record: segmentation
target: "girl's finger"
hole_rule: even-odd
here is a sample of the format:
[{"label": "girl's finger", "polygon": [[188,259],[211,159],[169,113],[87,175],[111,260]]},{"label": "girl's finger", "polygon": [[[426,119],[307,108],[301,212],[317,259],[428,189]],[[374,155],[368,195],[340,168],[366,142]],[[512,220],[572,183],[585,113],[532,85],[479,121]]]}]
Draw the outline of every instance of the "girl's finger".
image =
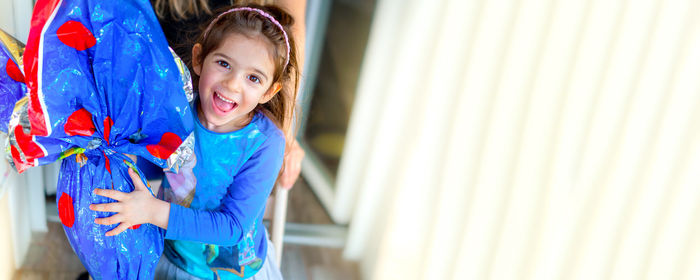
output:
[{"label": "girl's finger", "polygon": [[113,236],[118,234],[124,231],[129,228],[130,225],[129,225],[125,223],[121,223],[120,225],[106,233],[105,236]]},{"label": "girl's finger", "polygon": [[96,189],[93,190],[94,193],[101,196],[111,198],[115,200],[120,201],[124,200],[126,198],[126,194],[122,192],[114,190],[96,188]]},{"label": "girl's finger", "polygon": [[131,178],[134,185],[135,190],[145,190],[146,188],[138,174],[131,168],[129,168],[128,171],[129,175]]},{"label": "girl's finger", "polygon": [[101,218],[97,218],[93,221],[95,221],[95,223],[103,225],[110,225],[120,223],[122,222],[122,217],[120,214],[116,214],[109,217]]},{"label": "girl's finger", "polygon": [[109,212],[121,212],[121,207],[119,203],[106,203],[102,204],[90,204],[89,209],[94,211]]},{"label": "girl's finger", "polygon": [[134,162],[132,163],[136,163],[137,161],[137,156],[132,154],[124,154]]}]

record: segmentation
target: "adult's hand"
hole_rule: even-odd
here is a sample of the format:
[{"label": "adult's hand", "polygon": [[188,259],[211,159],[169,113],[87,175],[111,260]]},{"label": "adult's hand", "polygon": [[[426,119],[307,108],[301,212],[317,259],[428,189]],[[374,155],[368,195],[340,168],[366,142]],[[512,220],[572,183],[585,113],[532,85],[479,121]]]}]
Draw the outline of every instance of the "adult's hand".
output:
[{"label": "adult's hand", "polygon": [[285,154],[284,159],[284,167],[279,182],[281,187],[285,189],[291,189],[298,178],[301,170],[301,163],[305,155],[304,150],[300,146],[296,139],[290,145],[288,150]]}]

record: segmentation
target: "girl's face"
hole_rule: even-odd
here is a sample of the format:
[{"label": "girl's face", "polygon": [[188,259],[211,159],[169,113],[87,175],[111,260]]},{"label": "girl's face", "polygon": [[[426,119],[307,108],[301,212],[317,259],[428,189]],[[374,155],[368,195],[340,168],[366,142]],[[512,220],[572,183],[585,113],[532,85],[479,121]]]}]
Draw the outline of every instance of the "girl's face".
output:
[{"label": "girl's face", "polygon": [[222,133],[238,130],[249,123],[252,111],[258,104],[262,104],[270,100],[279,90],[279,82],[273,83],[273,76],[275,68],[271,53],[272,45],[261,35],[250,37],[236,33],[232,33],[225,36],[219,47],[207,55],[201,65],[197,63],[201,50],[201,45],[197,44],[193,49],[193,69],[199,77],[199,114],[200,122],[209,130]]}]

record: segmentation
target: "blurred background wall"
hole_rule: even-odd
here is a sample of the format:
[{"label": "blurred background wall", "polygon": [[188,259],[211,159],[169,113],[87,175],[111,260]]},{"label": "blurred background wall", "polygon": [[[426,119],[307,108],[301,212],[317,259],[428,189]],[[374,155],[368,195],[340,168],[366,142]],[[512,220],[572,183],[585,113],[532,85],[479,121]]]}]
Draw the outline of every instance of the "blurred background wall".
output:
[{"label": "blurred background wall", "polygon": [[[0,162],[0,226],[0,275],[0,279],[10,279],[25,258],[33,235],[47,232],[43,185],[43,178],[41,169],[33,170],[19,176],[8,164],[3,158]],[[24,43],[28,35],[33,1],[29,0],[0,0],[0,28]],[[4,147],[5,137],[1,138]]]},{"label": "blurred background wall", "polygon": [[[336,224],[348,231],[342,245],[346,258],[360,261],[363,279],[700,279],[700,189],[697,182],[700,166],[700,4],[694,0],[422,0],[332,1],[309,0],[307,15],[307,59],[302,100],[306,107],[300,141],[307,151],[303,174]],[[33,233],[46,231],[42,176],[15,176],[2,164],[0,187],[0,224],[11,226],[0,228],[0,274],[21,263]],[[0,0],[0,27],[20,39],[26,38],[32,0]],[[335,120],[313,108],[340,112],[340,126],[326,127],[320,120]],[[322,76],[335,71],[337,79]]]},{"label": "blurred background wall", "polygon": [[700,2],[693,0],[607,0],[573,1],[535,0],[413,1],[379,0],[375,12],[338,177],[338,186],[352,186],[351,214],[346,256],[360,261],[365,279],[700,279],[700,195],[697,180],[700,169]]},{"label": "blurred background wall", "polygon": [[[0,248],[3,248],[0,251],[0,279],[10,279],[14,273],[15,269],[15,263],[12,255],[14,250],[14,247],[12,243],[11,229],[9,226],[0,227]],[[7,225],[11,224],[10,217],[7,195],[0,195],[0,224]]]}]

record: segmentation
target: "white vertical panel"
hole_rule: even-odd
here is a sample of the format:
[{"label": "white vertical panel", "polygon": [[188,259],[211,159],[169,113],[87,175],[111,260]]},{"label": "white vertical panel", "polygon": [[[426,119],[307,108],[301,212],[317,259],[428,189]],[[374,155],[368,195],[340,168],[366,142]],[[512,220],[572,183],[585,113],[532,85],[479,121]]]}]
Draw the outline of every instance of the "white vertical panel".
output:
[{"label": "white vertical panel", "polygon": [[[577,55],[582,52],[580,45],[582,38],[581,32],[590,10],[590,1],[559,1],[552,3],[555,7],[550,34],[546,44],[541,70],[537,77],[533,95],[531,113],[545,115],[539,111],[550,110],[551,117],[556,124],[552,143],[543,138],[541,144],[542,154],[536,156],[551,160],[539,179],[543,190],[535,195],[541,196],[541,204],[535,205],[537,221],[532,225],[536,233],[533,242],[525,241],[530,244],[530,254],[523,266],[525,270],[522,279],[556,279],[557,272],[561,267],[564,245],[571,230],[568,207],[567,195],[572,189],[572,169],[577,136],[581,125],[571,125],[579,114],[574,114],[582,111],[579,104],[573,104],[588,96],[564,95],[569,88]],[[535,142],[540,137],[547,137],[549,133],[546,129],[548,122],[538,118],[528,122],[525,137]],[[527,172],[524,165],[519,165],[517,172]],[[538,129],[539,124],[546,127]],[[523,160],[531,157],[526,155]]]},{"label": "white vertical panel", "polygon": [[[397,183],[395,204],[390,204],[390,221],[387,234],[393,237],[386,239],[380,248],[380,258],[387,261],[376,264],[379,271],[374,276],[378,279],[408,279],[422,275],[426,278],[446,278],[452,269],[452,260],[455,251],[449,243],[458,241],[457,232],[446,232],[442,229],[465,218],[464,213],[454,208],[460,204],[451,204],[435,198],[442,197],[454,202],[460,202],[445,197],[458,195],[457,198],[463,198],[463,185],[453,181],[445,186],[442,175],[444,168],[451,168],[452,162],[444,163],[447,149],[444,141],[452,135],[447,130],[453,127],[455,100],[460,100],[462,84],[454,81],[459,81],[469,59],[469,53],[466,49],[474,17],[464,17],[464,11],[471,15],[478,13],[479,2],[472,3],[451,1],[442,5],[438,3],[425,3],[413,10],[421,15],[415,17],[415,24],[425,27],[426,32],[416,32],[416,39],[431,43],[433,34],[438,35],[434,47],[428,50],[433,60],[425,67],[411,69],[426,78],[425,85],[412,89],[420,92],[411,112],[412,129],[416,143],[413,147],[406,150],[406,164],[402,169]],[[432,236],[433,246],[406,246],[406,244],[420,244]]]},{"label": "white vertical panel", "polygon": [[[391,91],[401,94],[393,97],[408,100],[397,104],[396,100],[386,104],[385,111],[394,111],[405,126],[394,141],[403,141],[405,150],[400,151],[402,160],[391,164],[395,171],[396,179],[385,183],[392,189],[390,198],[384,208],[387,213],[386,234],[392,238],[383,239],[379,246],[379,253],[380,258],[376,264],[377,268],[373,275],[374,279],[406,279],[422,273],[424,246],[406,246],[406,244],[418,244],[426,240],[431,224],[431,217],[435,206],[434,189],[424,187],[435,183],[438,163],[435,157],[441,150],[437,142],[444,139],[444,121],[445,107],[450,105],[449,100],[454,98],[451,84],[444,84],[449,78],[434,77],[429,74],[431,70],[438,72],[451,70],[438,68],[440,56],[436,64],[435,42],[438,34],[434,32],[440,25],[443,18],[441,1],[421,2],[403,3],[408,6],[405,25],[411,34],[400,38],[399,45],[406,45],[398,53],[398,69],[386,78]],[[399,110],[389,109],[395,106],[404,106]],[[442,87],[442,91],[431,91]],[[416,64],[424,67],[414,68]],[[435,86],[434,81],[442,84]],[[444,77],[451,76],[445,73]]]},{"label": "white vertical panel", "polygon": [[558,188],[571,188],[563,191],[566,195],[553,197],[562,198],[562,202],[554,207],[549,207],[552,222],[545,232],[547,238],[540,242],[553,241],[549,248],[544,248],[544,262],[539,264],[534,279],[544,276],[548,279],[562,279],[570,268],[570,259],[576,256],[573,247],[577,241],[577,224],[586,218],[582,210],[590,189],[575,188],[579,178],[585,180],[589,175],[579,175],[582,171],[579,162],[590,122],[592,111],[609,56],[608,54],[622,6],[622,1],[587,1],[586,7],[581,9],[582,19],[580,29],[574,30],[580,37],[576,39],[574,64],[564,90],[566,97],[557,141],[551,178],[551,187],[556,195]]},{"label": "white vertical panel", "polygon": [[[628,175],[633,181],[629,198],[630,202],[621,223],[622,228],[619,232],[614,247],[620,252],[611,256],[614,267],[612,278],[617,279],[641,278],[649,263],[653,235],[661,229],[661,217],[668,207],[669,199],[678,188],[675,178],[682,167],[684,149],[688,148],[689,130],[683,129],[688,127],[693,106],[697,106],[699,86],[697,79],[699,73],[700,43],[696,19],[689,17],[691,9],[680,8],[671,13],[680,12],[676,16],[686,21],[682,25],[683,31],[677,48],[669,50],[658,47],[658,51],[672,55],[673,59],[663,59],[676,65],[663,72],[653,72],[642,80],[648,80],[656,77],[661,78],[667,73],[672,77],[660,91],[646,91],[653,88],[647,86],[639,88],[640,99],[651,93],[655,95],[645,97],[646,108],[640,108],[636,115],[629,118],[638,123],[649,123],[659,128],[645,135],[637,135],[634,140],[627,139],[625,147],[634,147],[637,142],[651,141],[652,146],[635,152],[650,157],[642,163],[644,168]],[[674,260],[673,254],[663,254],[665,258],[656,260],[664,262]],[[653,119],[649,117],[656,107],[661,114]],[[668,38],[660,38],[653,41],[668,43],[673,41]],[[673,266],[664,265],[666,275],[670,275]],[[674,247],[666,247],[667,244],[678,243],[669,240],[663,247],[672,251]],[[650,65],[652,69],[665,70],[658,65]],[[661,18],[661,22],[673,22],[666,19]],[[669,34],[666,29],[659,34]],[[681,234],[683,230],[674,232],[674,234]]]},{"label": "white vertical panel", "polygon": [[46,213],[45,192],[45,183],[43,173],[44,167],[39,168],[34,168],[26,171],[26,173],[21,176],[25,176],[27,182],[26,186],[21,186],[22,188],[26,188],[28,198],[25,204],[29,213],[29,217],[30,227],[32,232],[48,232]]},{"label": "white vertical panel", "polygon": [[[542,153],[533,156],[551,160],[540,174],[542,178],[534,179],[541,183],[543,190],[535,195],[542,196],[540,205],[534,205],[537,219],[532,225],[536,233],[532,242],[526,241],[530,244],[529,256],[524,264],[523,279],[555,279],[563,259],[565,243],[571,232],[569,213],[568,193],[572,190],[573,162],[580,124],[575,122],[582,111],[578,102],[587,96],[565,95],[571,82],[574,64],[582,51],[580,45],[582,38],[581,32],[590,10],[590,1],[556,1],[550,33],[546,43],[540,71],[536,78],[532,101],[532,109],[533,119],[528,119],[525,138],[536,143],[538,139],[542,138],[539,148]],[[546,137],[550,135],[547,129],[548,121],[539,119],[547,114],[547,109],[555,125],[552,142],[547,142]],[[527,172],[526,166],[520,164],[516,172]],[[528,155],[521,158],[525,160],[534,155]]]},{"label": "white vertical panel", "polygon": [[[615,250],[620,241],[620,226],[625,223],[629,207],[637,193],[641,171],[648,161],[648,150],[654,132],[657,128],[659,113],[664,108],[663,91],[668,84],[674,53],[677,49],[678,33],[674,28],[680,27],[681,21],[664,21],[666,15],[678,15],[667,9],[660,11],[657,5],[658,1],[636,2],[627,6],[623,15],[618,39],[612,48],[613,52],[597,105],[595,109],[593,127],[587,141],[599,143],[588,146],[587,152],[598,152],[600,161],[590,160],[584,162],[582,168],[598,171],[590,174],[590,179],[586,178],[589,184],[579,186],[593,190],[596,194],[590,197],[585,212],[590,223],[579,228],[584,237],[578,241],[579,253],[575,269],[572,273],[579,279],[604,278],[608,276]],[[657,12],[661,20],[660,24],[656,24]]]},{"label": "white vertical panel", "polygon": [[[8,207],[10,212],[11,220],[12,237],[14,261],[15,266],[21,265],[27,253],[31,239],[31,234],[32,230],[43,231],[47,231],[46,224],[44,206],[44,197],[41,182],[35,182],[31,186],[26,182],[27,175],[18,175],[14,170],[7,170],[9,176],[4,176],[3,187],[8,188],[7,194],[9,199]],[[33,4],[32,0],[0,0],[0,27],[22,42],[26,42],[29,31],[31,15]],[[36,170],[40,175],[41,170]],[[3,169],[7,163],[3,163]]]},{"label": "white vertical panel", "polygon": [[0,24],[0,29],[4,30],[8,33],[22,42],[26,42],[29,32],[31,15],[33,6],[33,0],[0,0]]},{"label": "white vertical panel", "polygon": [[[700,90],[696,89],[683,96],[676,95],[676,100],[684,104],[675,103],[672,108],[679,110],[671,115],[679,122],[672,123],[668,121],[664,123],[670,135],[684,135],[673,140],[676,146],[664,146],[663,149],[673,149],[677,151],[675,162],[669,164],[675,168],[668,171],[673,175],[668,185],[653,185],[655,193],[649,194],[663,197],[662,206],[646,206],[635,213],[639,216],[645,215],[655,223],[650,225],[640,233],[647,233],[640,238],[647,237],[647,250],[639,250],[640,256],[645,261],[638,267],[641,275],[646,275],[646,279],[656,279],[670,276],[671,279],[697,279],[700,275],[697,270],[690,273],[693,277],[683,278],[682,274],[688,276],[688,268],[696,269],[700,263],[700,257],[697,253],[700,248],[700,230],[698,226],[700,218],[700,190],[697,186],[697,173],[700,167],[700,128],[700,96]],[[634,241],[639,238],[636,233],[628,237]],[[678,128],[697,128],[692,130],[678,131]],[[695,115],[693,119],[682,119],[691,114]],[[666,154],[662,154],[659,162],[664,162]],[[663,144],[672,144],[667,142]]]},{"label": "white vertical panel", "polygon": [[26,43],[29,34],[30,24],[33,6],[34,1],[30,0],[13,0],[12,10],[13,14],[11,18],[14,18],[14,36],[19,40]]},{"label": "white vertical panel", "polygon": [[[539,74],[544,48],[544,41],[547,37],[553,10],[552,0],[527,0],[520,4],[516,17],[505,68],[498,95],[508,102],[514,102],[516,107],[505,110],[517,112],[502,124],[494,124],[508,130],[512,130],[515,134],[501,137],[513,142],[507,143],[497,143],[497,145],[512,145],[515,150],[508,160],[508,166],[502,170],[500,176],[508,178],[505,184],[504,202],[501,207],[502,215],[496,218],[499,224],[496,233],[495,248],[487,256],[493,254],[487,267],[488,271],[487,277],[491,279],[516,279],[523,275],[528,246],[535,229],[532,225],[536,220],[535,213],[536,205],[540,204],[542,169],[545,158],[540,156],[544,151],[551,133],[554,106],[548,105],[549,100],[556,103],[556,98],[534,94],[535,78]],[[538,100],[544,103],[535,104]],[[507,127],[508,122],[513,127]]]},{"label": "white vertical panel", "polygon": [[[15,245],[13,245],[12,234],[13,234],[12,229],[8,226],[0,227],[0,248],[4,248],[0,253],[0,279],[10,279],[14,276],[16,267],[13,254]],[[10,225],[11,221],[8,204],[9,200],[9,196],[0,194],[0,224],[5,225]]]},{"label": "white vertical panel", "polygon": [[[700,168],[700,129],[694,129],[694,136],[689,137],[689,147],[684,151],[688,157],[687,164],[678,174],[680,194],[673,200],[678,206],[674,208],[681,212],[674,213],[673,220],[684,220],[682,222],[674,221],[675,227],[669,228],[661,237],[665,239],[656,240],[655,250],[649,252],[652,262],[650,262],[646,279],[654,279],[651,277],[664,277],[668,275],[676,279],[700,279],[700,222],[700,199],[697,186],[697,172]],[[700,102],[696,102],[694,116],[690,128],[700,128]],[[667,244],[672,249],[679,248],[679,253],[672,255],[666,255],[665,253],[677,252],[662,249],[666,244],[661,244],[662,241],[671,241]],[[665,274],[669,266],[673,266],[672,274]],[[671,263],[666,258],[676,259],[676,263]],[[685,230],[671,231],[680,228],[686,228]],[[700,93],[695,91],[696,95]]]},{"label": "white vertical panel", "polygon": [[[579,273],[578,269],[579,251],[587,249],[581,243],[587,236],[590,220],[589,211],[596,208],[594,204],[596,195],[596,177],[603,168],[605,157],[609,155],[609,146],[622,116],[620,108],[614,106],[622,104],[629,92],[625,90],[615,92],[609,96],[602,96],[602,89],[611,78],[617,74],[609,70],[615,47],[621,36],[622,17],[628,2],[623,0],[614,1],[594,1],[585,22],[576,62],[572,75],[572,80],[566,93],[569,97],[567,110],[571,110],[567,120],[573,131],[567,131],[572,137],[567,139],[573,143],[568,147],[578,153],[572,160],[574,187],[569,194],[567,207],[573,207],[570,219],[574,218],[571,230],[567,232],[562,265],[555,266],[559,273],[558,278],[570,278],[570,275]],[[621,81],[626,86],[630,81]]]},{"label": "white vertical panel", "polygon": [[17,175],[15,171],[9,171],[14,173],[7,178],[6,182],[8,189],[9,206],[11,219],[12,236],[12,240],[14,247],[14,262],[17,267],[21,266],[28,251],[31,240],[31,233],[30,212],[28,211],[29,203],[29,197],[27,193],[25,176],[21,175]]},{"label": "white vertical panel", "polygon": [[[385,171],[376,168],[384,168],[388,162],[384,162],[384,167],[369,161],[374,158],[369,156],[376,150],[380,152],[385,151],[374,141],[387,134],[376,135],[379,128],[377,120],[382,113],[382,105],[390,102],[389,95],[385,93],[389,88],[386,82],[386,74],[394,71],[396,59],[392,54],[398,46],[396,40],[385,40],[392,36],[396,36],[398,28],[403,22],[402,15],[404,7],[399,0],[384,0],[377,3],[374,21],[371,31],[363,64],[358,83],[356,99],[348,130],[347,143],[344,148],[344,164],[338,175],[348,177],[338,181],[347,180],[358,186],[357,202],[353,214],[354,219],[351,224],[348,240],[344,253],[346,257],[353,259],[361,259],[364,252],[371,252],[375,250],[375,242],[370,243],[374,233],[379,230],[375,227],[380,224],[376,211],[383,208],[384,201],[388,196],[386,189],[383,184],[389,179]],[[387,156],[384,152],[378,155]]]},{"label": "white vertical panel", "polygon": [[423,279],[448,279],[455,269],[453,261],[458,252],[457,245],[461,240],[461,230],[444,231],[445,228],[462,229],[466,222],[471,188],[466,183],[473,168],[466,168],[474,165],[478,153],[473,140],[476,126],[468,126],[469,105],[475,102],[470,93],[463,90],[465,86],[463,78],[473,58],[471,44],[476,26],[480,18],[484,0],[479,1],[448,1],[444,6],[445,13],[443,22],[444,28],[440,33],[436,47],[436,69],[445,69],[445,71],[433,71],[431,83],[437,86],[436,90],[452,92],[453,96],[444,101],[455,104],[447,107],[452,115],[439,114],[442,119],[435,121],[448,125],[448,132],[442,143],[435,143],[439,146],[445,145],[443,150],[439,149],[444,163],[439,165],[442,169],[437,180],[433,185],[437,196],[437,206],[433,216],[434,222],[427,240],[428,244],[422,276]]},{"label": "white vertical panel", "polygon": [[0,11],[0,29],[4,30],[9,34],[15,36],[15,25],[13,13],[14,13],[14,9],[13,0],[0,0],[0,7],[4,7]]},{"label": "white vertical panel", "polygon": [[472,137],[484,137],[482,149],[475,172],[474,199],[470,201],[469,216],[464,231],[464,235],[456,261],[454,279],[485,279],[487,272],[488,258],[494,247],[494,242],[504,195],[506,180],[509,175],[498,171],[511,171],[507,167],[509,158],[514,152],[512,148],[513,134],[511,119],[518,116],[516,108],[520,102],[508,98],[509,93],[495,94],[499,89],[506,56],[514,23],[514,15],[517,10],[519,1],[486,1],[481,20],[474,39],[474,52],[472,64],[468,70],[466,80],[466,91],[477,96],[474,106],[483,107],[475,113],[485,112],[486,119],[474,119],[486,122],[476,126],[485,129]]},{"label": "white vertical panel", "polygon": [[[388,258],[382,258],[383,254],[391,254],[392,243],[387,235],[374,236],[373,232],[385,230],[390,231],[401,221],[399,216],[392,216],[395,212],[393,206],[397,201],[398,194],[407,194],[411,192],[399,192],[400,186],[396,176],[408,166],[406,148],[415,145],[414,123],[416,119],[415,107],[419,105],[418,101],[425,96],[425,73],[416,70],[416,65],[428,65],[434,43],[437,14],[429,12],[431,7],[427,2],[407,3],[396,1],[379,2],[378,10],[389,9],[394,10],[388,15],[396,15],[383,20],[393,21],[383,42],[370,42],[368,48],[372,49],[387,43],[386,39],[393,38],[391,45],[402,46],[390,50],[380,56],[392,55],[394,63],[369,80],[360,82],[362,88],[362,83],[368,83],[374,93],[361,93],[372,102],[379,102],[376,118],[370,120],[374,129],[367,134],[373,136],[369,160],[364,162],[365,176],[360,180],[361,188],[354,216],[366,218],[353,221],[345,254],[351,257],[361,250],[375,252],[374,256],[380,259],[366,258],[362,260],[366,265],[363,274],[380,278],[387,270],[374,268],[388,266],[402,262]],[[371,51],[364,58],[370,62],[374,58]],[[395,143],[402,143],[407,146],[402,149]],[[377,215],[377,209],[381,209],[382,215]],[[356,234],[359,230],[366,234]],[[406,263],[412,261],[405,258]]]}]

